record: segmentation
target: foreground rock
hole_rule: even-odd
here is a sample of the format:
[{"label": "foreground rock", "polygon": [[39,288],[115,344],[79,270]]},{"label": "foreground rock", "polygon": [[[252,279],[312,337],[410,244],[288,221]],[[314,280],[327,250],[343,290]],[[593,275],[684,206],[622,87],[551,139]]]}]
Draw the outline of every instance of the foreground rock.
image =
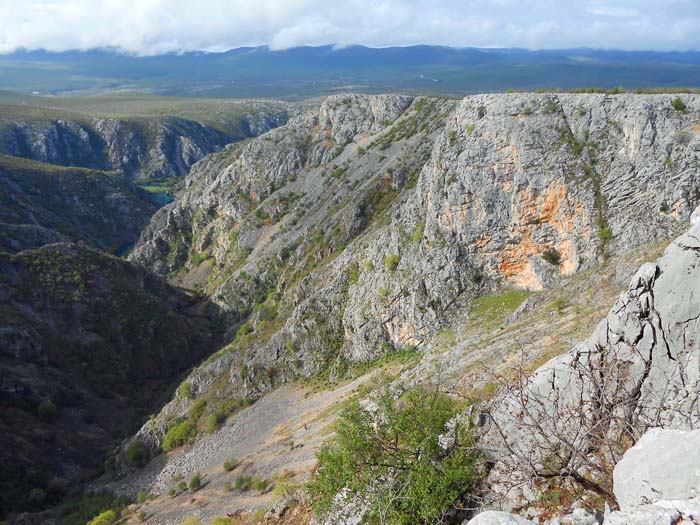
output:
[{"label": "foreground rock", "polygon": [[627,451],[614,470],[614,491],[620,507],[624,509],[662,500],[684,500],[700,498],[700,430],[691,431],[652,429],[641,438],[634,447]]},{"label": "foreground rock", "polygon": [[535,525],[535,523],[531,521],[513,514],[499,511],[487,511],[480,514],[468,521],[465,525]]},{"label": "foreground rock", "polygon": [[[550,361],[494,403],[491,409],[491,422],[484,441],[493,448],[496,465],[491,475],[492,497],[507,506],[527,505],[537,495],[528,482],[537,479],[558,479],[564,483],[576,483],[619,506],[644,503],[648,498],[675,495],[674,499],[694,497],[698,476],[696,453],[698,434],[690,432],[677,434],[678,448],[664,450],[655,433],[645,436],[623,461],[622,454],[650,427],[697,428],[700,423],[700,299],[700,223],[669,245],[660,261],[643,265],[605,319],[599,323],[592,337],[569,352]],[[619,463],[613,493],[611,465]],[[642,479],[646,487],[640,492]]]},{"label": "foreground rock", "polygon": [[613,513],[605,521],[606,525],[639,525],[646,524],[659,525],[688,523],[693,524],[700,522],[700,430],[687,431],[663,429],[651,429],[626,454],[614,469],[614,491],[621,510]]}]

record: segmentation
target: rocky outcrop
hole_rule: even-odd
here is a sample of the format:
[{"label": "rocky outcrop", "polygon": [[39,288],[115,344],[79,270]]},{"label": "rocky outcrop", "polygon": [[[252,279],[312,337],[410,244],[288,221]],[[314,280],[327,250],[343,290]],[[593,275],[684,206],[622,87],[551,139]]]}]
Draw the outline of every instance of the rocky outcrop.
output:
[{"label": "rocky outcrop", "polygon": [[[178,202],[159,210],[137,245],[131,259],[187,285],[201,287],[228,314],[232,343],[189,377],[203,397],[226,376],[230,396],[258,395],[280,381],[325,370],[340,375],[349,362],[370,360],[394,348],[423,345],[439,327],[444,313],[457,299],[481,294],[502,283],[538,290],[582,268],[594,266],[613,252],[668,237],[686,222],[697,202],[700,185],[696,166],[700,144],[700,96],[684,96],[687,112],[675,111],[670,95],[474,95],[459,102],[411,97],[333,96],[314,110],[246,144],[234,145],[196,165]],[[165,412],[165,421],[182,412]]]},{"label": "rocky outcrop", "polygon": [[280,107],[271,107],[241,115],[238,130],[228,132],[191,120],[174,116],[153,118],[99,118],[67,115],[56,119],[33,119],[25,121],[18,120],[6,123],[0,127],[0,152],[53,164],[68,166],[77,166],[95,169],[120,171],[132,180],[142,182],[153,179],[165,179],[185,176],[193,164],[209,154],[218,151],[227,144],[263,133],[286,122],[286,111]]},{"label": "rocky outcrop", "polygon": [[[659,261],[643,265],[605,319],[601,321],[590,339],[544,365],[510,392],[495,400],[490,410],[491,420],[484,440],[497,462],[490,479],[493,499],[511,508],[526,505],[537,494],[522,489],[535,479],[570,479],[615,503],[611,488],[610,467],[622,459],[622,453],[639,439],[647,428],[660,427],[683,429],[697,428],[700,423],[700,356],[697,343],[700,333],[700,291],[697,270],[700,266],[700,225],[696,225],[669,246]],[[640,502],[626,492],[626,483],[632,484],[634,494],[643,494],[637,484],[645,466],[638,467],[638,474],[630,475],[628,465],[639,454],[646,454],[646,445],[653,445],[656,434],[652,433],[640,441],[639,448],[624,459],[615,475],[614,495],[621,506]],[[666,463],[669,492],[681,492],[675,484],[693,478],[692,470],[687,476],[680,474],[675,465]],[[659,486],[659,494],[664,494],[663,471],[657,471]],[[666,454],[683,454],[682,446]],[[660,452],[656,457],[661,462],[664,455]]]},{"label": "rocky outcrop", "polygon": [[137,187],[120,175],[79,168],[67,168],[0,154],[0,229],[3,233],[0,245],[6,251],[15,252],[57,242],[82,241],[93,247],[118,253],[135,242],[143,228],[157,208],[149,194]]},{"label": "rocky outcrop", "polygon": [[700,521],[700,436],[700,430],[686,431],[655,428],[650,430],[629,450],[625,454],[614,470],[614,491],[621,510],[612,514],[605,522],[610,524],[627,523],[675,523],[683,523],[683,519]]},{"label": "rocky outcrop", "polygon": [[[160,409],[162,397],[173,389],[179,377],[210,352],[219,342],[216,309],[198,296],[177,289],[143,268],[77,244],[56,244],[12,255],[0,254],[0,458],[0,516],[10,510],[37,510],[62,498],[71,487],[99,473],[109,452],[126,436],[134,432],[148,415]],[[148,459],[142,450],[129,459],[137,464]]]}]

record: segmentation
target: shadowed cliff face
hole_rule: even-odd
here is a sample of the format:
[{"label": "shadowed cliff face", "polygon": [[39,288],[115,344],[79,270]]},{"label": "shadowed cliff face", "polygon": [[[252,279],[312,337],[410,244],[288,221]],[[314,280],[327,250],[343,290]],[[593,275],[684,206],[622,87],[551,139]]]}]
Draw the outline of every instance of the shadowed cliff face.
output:
[{"label": "shadowed cliff face", "polygon": [[137,429],[147,415],[159,409],[164,396],[169,396],[179,377],[215,348],[219,334],[215,308],[195,295],[178,290],[142,268],[93,250],[73,244],[55,244],[35,250],[26,250],[14,255],[0,254],[0,455],[0,516],[10,509],[35,509],[43,502],[29,501],[29,490],[40,488],[46,493],[46,503],[58,499],[69,486],[99,473],[108,453],[121,439]]},{"label": "shadowed cliff face", "polygon": [[[670,95],[543,95],[477,95],[458,101],[395,96],[331,96],[322,106],[248,143],[231,146],[197,164],[177,202],[158,211],[130,257],[177,282],[203,289],[228,315],[231,343],[189,376],[198,396],[255,396],[290,378],[324,371],[341,374],[350,361],[366,361],[397,348],[424,345],[435,333],[454,302],[481,295],[503,284],[538,290],[627,249],[670,237],[687,219],[700,196],[698,174],[700,143],[700,96],[683,95],[686,111],[675,110]],[[186,406],[171,404],[143,433],[154,444]]]},{"label": "shadowed cliff face", "polygon": [[103,172],[80,168],[67,168],[0,154],[0,248],[12,252],[56,242],[82,241],[96,248],[115,251],[134,242],[156,209],[150,194],[136,187],[120,174]]}]

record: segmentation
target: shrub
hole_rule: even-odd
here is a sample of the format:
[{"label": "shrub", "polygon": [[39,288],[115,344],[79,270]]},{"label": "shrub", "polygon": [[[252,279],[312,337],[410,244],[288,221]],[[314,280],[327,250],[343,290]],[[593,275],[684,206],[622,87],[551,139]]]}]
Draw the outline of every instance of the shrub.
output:
[{"label": "shrub", "polygon": [[269,480],[262,478],[258,475],[254,475],[251,480],[251,486],[254,490],[262,492],[269,487],[271,483]]},{"label": "shrub", "polygon": [[138,503],[142,503],[145,502],[146,498],[146,496],[145,492],[141,491],[139,491],[137,495],[137,501]]},{"label": "shrub", "polygon": [[145,522],[147,518],[147,515],[145,511],[141,511],[138,516],[138,517],[141,522]]},{"label": "shrub", "polygon": [[390,254],[385,260],[385,265],[387,269],[392,273],[396,271],[401,260],[400,256],[396,254]]},{"label": "shrub", "polygon": [[598,236],[601,240],[605,242],[609,241],[613,239],[613,233],[610,227],[605,226],[605,227],[600,228],[598,232]]},{"label": "shrub", "polygon": [[46,399],[40,403],[37,408],[37,412],[40,419],[44,421],[50,421],[58,416],[58,408],[51,399]]},{"label": "shrub", "polygon": [[178,483],[177,488],[180,492],[187,490],[187,482],[186,484],[184,480],[182,480]]},{"label": "shrub", "polygon": [[29,491],[27,500],[29,504],[35,507],[38,506],[42,506],[46,500],[47,496],[46,492],[40,488],[34,488]]},{"label": "shrub", "polygon": [[188,487],[191,492],[194,492],[200,489],[201,485],[201,478],[199,474],[198,473],[194,475],[193,475],[188,484]]},{"label": "shrub", "polygon": [[163,440],[163,451],[169,451],[185,444],[193,442],[197,434],[196,422],[189,418],[176,424],[167,431]]},{"label": "shrub", "polygon": [[452,443],[444,449],[439,442],[439,435],[446,433],[446,423],[460,412],[460,405],[445,394],[422,387],[415,387],[397,398],[388,388],[376,398],[378,410],[375,415],[363,410],[357,401],[341,415],[336,430],[336,437],[318,453],[318,466],[315,478],[308,486],[316,513],[329,511],[336,493],[345,488],[368,504],[369,516],[376,515],[380,507],[384,517],[383,523],[394,525],[409,523],[441,523],[448,510],[469,506],[470,499],[476,493],[483,475],[480,458],[474,447],[474,441],[470,429],[458,424],[450,433]]},{"label": "shrub", "polygon": [[119,518],[118,513],[111,509],[103,512],[90,521],[89,520],[88,525],[114,525]]},{"label": "shrub", "polygon": [[207,433],[211,434],[218,430],[220,427],[226,420],[229,414],[225,408],[217,408],[207,419]]},{"label": "shrub", "polygon": [[235,469],[238,464],[238,462],[237,458],[233,457],[225,461],[223,465],[223,468],[225,472],[229,472]]},{"label": "shrub", "polygon": [[235,489],[241,491],[245,491],[251,489],[252,480],[252,476],[241,476],[236,479],[234,485]]},{"label": "shrub", "polygon": [[414,244],[420,244],[424,236],[425,222],[419,222],[414,228],[411,234],[410,240]]},{"label": "shrub", "polygon": [[683,112],[687,111],[687,107],[685,103],[679,98],[681,97],[677,97],[672,101],[672,105],[675,110],[679,112]]},{"label": "shrub", "polygon": [[146,464],[148,460],[148,452],[144,444],[139,439],[134,439],[127,448],[125,456],[125,460],[128,465],[140,468]]},{"label": "shrub", "polygon": [[177,490],[175,488],[171,488],[168,492],[168,493],[171,497],[175,497],[177,493]]},{"label": "shrub", "polygon": [[224,485],[224,491],[227,492],[231,492],[232,488],[231,482],[227,480]]},{"label": "shrub", "polygon": [[556,266],[560,265],[561,260],[559,252],[553,247],[544,251],[542,255],[543,259],[550,264]]},{"label": "shrub", "polygon": [[190,399],[188,400],[194,399],[194,392],[193,385],[188,382],[182,382],[178,388],[178,395],[184,399]]}]

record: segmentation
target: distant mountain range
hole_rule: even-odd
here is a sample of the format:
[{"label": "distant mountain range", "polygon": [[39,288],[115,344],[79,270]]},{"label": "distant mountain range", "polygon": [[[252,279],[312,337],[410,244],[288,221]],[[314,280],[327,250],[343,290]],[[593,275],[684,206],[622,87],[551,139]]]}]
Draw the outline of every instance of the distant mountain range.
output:
[{"label": "distant mountain range", "polygon": [[700,52],[658,52],[579,49],[532,51],[521,49],[501,49],[455,48],[421,45],[406,47],[372,48],[361,46],[338,48],[331,46],[301,47],[284,50],[272,50],[266,47],[237,48],[223,53],[186,53],[141,57],[108,50],[74,51],[55,53],[43,51],[21,51],[0,56],[0,89],[46,94],[91,93],[119,90],[145,90],[164,95],[208,97],[270,97],[303,98],[342,91],[377,92],[402,92],[453,95],[491,91],[594,87],[611,88],[619,85],[628,88],[664,87],[700,87]]}]

